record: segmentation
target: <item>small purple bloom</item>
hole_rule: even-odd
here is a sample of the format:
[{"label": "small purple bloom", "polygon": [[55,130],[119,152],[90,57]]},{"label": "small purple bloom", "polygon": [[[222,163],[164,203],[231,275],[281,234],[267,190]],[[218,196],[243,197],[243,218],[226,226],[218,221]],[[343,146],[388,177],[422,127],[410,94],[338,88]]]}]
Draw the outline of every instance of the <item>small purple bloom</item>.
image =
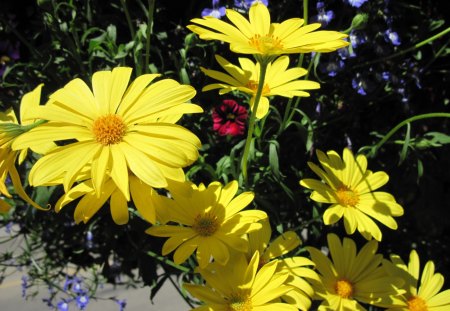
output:
[{"label": "small purple bloom", "polygon": [[82,294],[82,295],[76,297],[76,302],[77,306],[80,310],[84,310],[89,302],[89,298],[86,294]]},{"label": "small purple bloom", "polygon": [[317,10],[320,11],[324,9],[325,7],[325,5],[323,1],[318,1],[316,5]]},{"label": "small purple bloom", "polygon": [[369,0],[348,0],[348,3],[353,7],[360,8],[364,3],[368,1]]},{"label": "small purple bloom", "polygon": [[360,32],[355,31],[351,31],[349,35],[350,42],[353,48],[355,48],[364,43],[368,40],[367,39],[366,35]]},{"label": "small purple bloom", "polygon": [[87,231],[86,234],[86,243],[85,241],[86,248],[91,249],[93,246],[93,233],[91,231]]},{"label": "small purple bloom", "polygon": [[357,92],[359,94],[364,96],[368,94],[367,93],[365,89],[365,83],[358,73],[355,78],[352,79],[352,86]]},{"label": "small purple bloom", "polygon": [[5,227],[5,231],[7,234],[11,234],[12,226],[13,226],[13,222],[9,221],[6,225]]},{"label": "small purple bloom", "polygon": [[26,296],[26,292],[28,285],[28,277],[27,275],[23,275],[21,278],[21,284],[22,298],[25,298]]},{"label": "small purple bloom", "polygon": [[62,301],[58,302],[57,306],[58,310],[59,311],[67,311],[69,310],[69,306],[68,302],[64,299]]},{"label": "small purple bloom", "polygon": [[316,6],[317,8],[318,14],[311,19],[314,21],[320,23],[324,26],[328,25],[328,24],[334,17],[334,12],[330,10],[328,11],[325,10],[325,4],[322,2],[318,2]]},{"label": "small purple bloom", "polygon": [[120,300],[118,299],[113,300],[118,304],[120,309],[118,310],[120,311],[124,311],[127,303],[125,299]]},{"label": "small purple bloom", "polygon": [[19,42],[14,45],[13,45],[8,41],[0,41],[0,76],[3,76],[7,66],[7,63],[11,61],[17,60],[20,58],[19,47]]},{"label": "small purple bloom", "polygon": [[208,16],[210,16],[221,19],[220,18],[225,15],[226,11],[226,9],[224,6],[220,6],[219,8],[219,0],[213,0],[212,3],[212,8],[206,8],[202,10],[201,15],[203,17]]},{"label": "small purple bloom", "polygon": [[347,59],[356,57],[356,53],[355,55],[353,48],[345,47],[337,50],[338,54],[342,60],[346,60]]},{"label": "small purple bloom", "polygon": [[249,9],[254,3],[258,2],[263,4],[266,6],[268,6],[268,0],[235,0],[234,2],[234,6],[237,8],[245,10],[249,10]]},{"label": "small purple bloom", "polygon": [[345,64],[344,63],[342,60],[336,60],[338,61],[333,61],[328,63],[326,66],[326,70],[328,74],[328,76],[332,77],[336,76],[339,71],[341,71]]},{"label": "small purple bloom", "polygon": [[399,38],[398,34],[390,29],[389,29],[387,30],[386,31],[384,35],[386,40],[386,41],[390,42],[394,45],[397,46],[401,44],[400,38]]},{"label": "small purple bloom", "polygon": [[390,72],[384,71],[386,72],[382,72],[382,76],[381,74],[383,80],[387,81],[389,80],[391,76]]}]

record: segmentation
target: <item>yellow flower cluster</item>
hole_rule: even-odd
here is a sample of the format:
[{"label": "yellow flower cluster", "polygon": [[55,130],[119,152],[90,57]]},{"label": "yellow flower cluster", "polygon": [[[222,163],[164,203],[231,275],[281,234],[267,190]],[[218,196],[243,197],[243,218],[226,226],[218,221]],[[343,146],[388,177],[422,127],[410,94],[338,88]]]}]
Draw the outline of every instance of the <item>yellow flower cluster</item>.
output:
[{"label": "yellow flower cluster", "polygon": [[[387,308],[391,311],[440,311],[450,307],[450,290],[439,293],[444,283],[442,275],[435,273],[433,262],[426,263],[419,286],[419,259],[416,251],[412,251],[408,266],[395,254],[388,260],[376,252],[383,235],[372,218],[392,229],[398,229],[394,218],[403,215],[403,209],[391,194],[376,190],[388,182],[387,173],[368,171],[366,157],[344,149],[342,157],[334,151],[316,151],[321,168],[310,161],[309,167],[321,180],[303,178],[299,185],[312,190],[311,200],[332,205],[323,212],[324,225],[334,225],[343,217],[346,234],[352,234],[357,230],[368,240],[358,253],[355,241],[346,237],[341,241],[334,233],[327,236],[330,259],[319,249],[306,247],[310,257],[299,256],[301,241],[296,231],[284,231],[272,239],[273,234],[268,216],[264,211],[251,208],[255,194],[250,191],[240,192],[238,181],[233,180],[224,185],[217,181],[197,185],[187,180],[183,169],[196,161],[201,143],[195,134],[176,123],[186,114],[203,112],[202,107],[190,102],[196,93],[194,88],[169,79],[160,79],[158,74],[143,74],[130,83],[132,68],[118,67],[93,73],[91,87],[78,77],[50,95],[45,105],[40,105],[41,85],[21,98],[20,123],[12,109],[0,114],[0,212],[7,212],[12,206],[2,198],[12,199],[6,180],[10,177],[15,193],[30,204],[41,209],[25,192],[16,165],[24,162],[29,149],[40,156],[30,170],[28,181],[31,186],[62,186],[64,193],[54,206],[57,212],[69,204],[75,204],[74,218],[77,223],[90,221],[102,206],[109,205],[114,222],[120,225],[128,223],[131,202],[141,217],[151,224],[145,233],[167,239],[162,248],[163,257],[173,252],[174,264],[180,265],[192,257],[204,282],[200,284],[184,284],[185,289],[204,304],[194,310],[252,311],[310,310],[314,300],[318,300],[318,310],[366,310],[364,304]],[[193,19],[188,28],[205,40],[219,40],[230,44],[231,52],[254,55],[256,62],[246,58],[239,58],[239,67],[216,54],[216,60],[227,73],[201,68],[206,75],[220,81],[203,87],[204,91],[219,89],[220,95],[235,90],[251,95],[250,105],[253,110],[247,143],[251,140],[254,120],[264,118],[269,111],[269,97],[278,95],[286,97],[309,96],[308,90],[318,89],[320,85],[313,81],[297,79],[308,74],[304,68],[289,68],[288,53],[330,52],[347,45],[346,35],[333,31],[316,31],[318,24],[304,25],[304,20],[297,18],[273,24],[267,7],[258,2],[251,7],[248,20],[233,10],[226,10],[231,24],[212,17]],[[245,178],[248,144],[245,145],[242,170]]]}]

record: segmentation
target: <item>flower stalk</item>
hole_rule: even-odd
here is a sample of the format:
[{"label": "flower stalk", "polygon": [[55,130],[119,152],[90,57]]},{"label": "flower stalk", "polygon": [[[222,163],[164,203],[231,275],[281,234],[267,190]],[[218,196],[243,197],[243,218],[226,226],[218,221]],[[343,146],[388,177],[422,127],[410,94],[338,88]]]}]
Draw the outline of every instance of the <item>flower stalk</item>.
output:
[{"label": "flower stalk", "polygon": [[263,89],[268,64],[269,64],[270,60],[265,58],[256,58],[260,66],[260,73],[258,81],[258,86],[253,107],[251,111],[247,135],[241,165],[241,169],[244,179],[244,184],[248,185],[247,184],[248,180],[248,158],[255,125],[256,121],[256,115]]},{"label": "flower stalk", "polygon": [[378,151],[384,143],[386,143],[400,128],[409,123],[415,121],[422,119],[439,117],[450,118],[450,113],[437,112],[435,113],[429,113],[417,115],[404,120],[398,124],[387,133],[375,146],[371,147],[369,152],[367,156],[371,158],[375,157]]}]

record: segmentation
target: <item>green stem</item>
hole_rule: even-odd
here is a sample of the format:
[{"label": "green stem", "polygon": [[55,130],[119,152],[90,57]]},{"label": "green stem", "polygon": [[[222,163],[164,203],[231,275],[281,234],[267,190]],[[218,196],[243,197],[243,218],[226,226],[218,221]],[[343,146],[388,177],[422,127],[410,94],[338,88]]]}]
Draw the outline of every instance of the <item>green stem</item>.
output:
[{"label": "green stem", "polygon": [[422,119],[440,117],[450,118],[450,113],[437,112],[435,113],[428,113],[414,116],[407,119],[401,122],[392,129],[374,146],[373,146],[368,154],[368,157],[374,157],[381,146],[389,140],[400,128],[409,123],[415,121]]},{"label": "green stem", "polygon": [[450,32],[450,27],[448,27],[448,28],[435,35],[420,42],[416,44],[411,47],[407,48],[396,53],[390,55],[381,59],[379,59],[372,61],[366,62],[360,65],[356,65],[352,68],[358,68],[363,67],[377,63],[383,61],[389,60],[405,54],[415,50],[445,35],[449,32]]},{"label": "green stem", "polygon": [[[288,101],[284,114],[282,123],[280,128],[279,135],[285,128],[285,126],[289,118],[288,117],[290,110],[291,112],[291,107],[294,100],[295,99],[291,98]],[[303,0],[303,17],[304,21],[303,25],[306,25],[308,22],[308,13],[309,1],[307,0]],[[305,54],[301,53],[298,58],[297,67],[302,67],[304,59],[304,55]],[[297,107],[299,99],[298,98],[294,106]]]},{"label": "green stem", "polygon": [[305,26],[308,22],[308,14],[309,16],[308,12],[309,2],[308,0],[303,0],[303,14],[304,24]]},{"label": "green stem", "polygon": [[144,73],[149,73],[149,69],[150,49],[150,38],[152,33],[153,27],[153,20],[154,14],[155,0],[149,0],[148,3],[148,22],[147,26],[146,45],[145,64],[144,69]]},{"label": "green stem", "polygon": [[135,30],[133,25],[132,22],[128,9],[126,4],[126,0],[120,0],[121,4],[125,14],[127,22],[131,36],[131,38],[134,38],[135,34]]},{"label": "green stem", "polygon": [[260,72],[257,91],[255,96],[254,105],[253,105],[250,117],[247,136],[245,144],[244,151],[241,164],[242,173],[244,178],[244,182],[247,186],[248,179],[247,168],[248,157],[251,143],[253,136],[254,129],[256,120],[256,114],[262,93],[267,67],[270,62],[264,59],[259,61],[260,68]]},{"label": "green stem", "polygon": [[181,265],[179,265],[169,259],[165,256],[161,256],[151,251],[147,251],[147,255],[156,259],[161,262],[177,269],[181,271],[186,273],[190,272],[190,269]]}]

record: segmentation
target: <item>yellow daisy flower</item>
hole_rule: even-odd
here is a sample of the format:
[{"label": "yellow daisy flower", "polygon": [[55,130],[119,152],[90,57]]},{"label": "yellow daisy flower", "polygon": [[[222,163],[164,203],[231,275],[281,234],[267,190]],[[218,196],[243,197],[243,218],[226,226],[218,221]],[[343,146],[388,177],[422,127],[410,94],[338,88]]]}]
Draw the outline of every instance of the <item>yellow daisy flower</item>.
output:
[{"label": "yellow daisy flower", "polygon": [[[62,196],[57,202],[55,206],[56,212],[59,212],[64,206],[77,199],[81,198],[77,204],[74,213],[74,219],[76,223],[82,222],[87,223],[100,208],[109,200],[110,209],[113,220],[116,224],[120,225],[128,223],[129,217],[128,202],[120,190],[110,177],[105,182],[99,197],[95,190],[91,179],[79,183]],[[160,196],[154,189],[140,180],[134,175],[128,176],[131,198],[141,216],[147,221],[154,224],[158,220],[165,223],[168,217],[166,211],[162,207]]]},{"label": "yellow daisy flower", "polygon": [[295,306],[281,302],[279,298],[292,290],[292,286],[284,285],[289,273],[276,273],[277,265],[278,261],[272,261],[258,269],[259,259],[259,252],[255,252],[249,264],[243,254],[232,258],[226,266],[221,266],[215,265],[215,269],[200,269],[200,273],[206,281],[206,286],[194,284],[184,284],[184,288],[195,297],[206,303],[202,306],[198,307],[192,310],[205,311],[265,311],[269,310],[274,311],[295,311],[299,310]]},{"label": "yellow daisy flower", "polygon": [[390,260],[384,260],[383,264],[390,275],[399,277],[403,279],[405,283],[402,287],[406,292],[402,295],[394,298],[393,301],[384,307],[388,308],[387,311],[443,311],[450,310],[450,289],[440,292],[444,283],[444,277],[439,273],[435,273],[435,267],[433,261],[428,261],[425,265],[420,277],[420,264],[419,257],[416,251],[412,249],[410,256],[408,265],[406,265],[398,255],[391,255]]},{"label": "yellow daisy flower", "polygon": [[353,153],[345,147],[342,158],[334,151],[328,151],[326,155],[318,149],[317,156],[323,169],[308,161],[309,166],[322,180],[306,179],[300,180],[300,185],[312,190],[311,199],[317,202],[333,204],[324,212],[323,219],[326,225],[334,224],[343,217],[347,234],[353,234],[356,229],[368,240],[373,237],[380,242],[382,238],[382,234],[372,217],[391,229],[397,229],[397,224],[393,217],[403,216],[403,209],[391,194],[375,190],[387,183],[389,178],[385,171],[374,172],[367,170],[367,158],[363,155],[358,155],[355,160]]},{"label": "yellow daisy flower", "polygon": [[307,247],[312,259],[319,273],[320,282],[312,281],[317,300],[323,300],[318,310],[321,311],[329,311],[366,310],[359,302],[378,306],[382,306],[388,301],[392,301],[392,297],[402,294],[404,291],[397,288],[403,283],[400,278],[392,277],[388,275],[381,264],[383,258],[381,254],[376,254],[378,246],[378,242],[374,240],[367,242],[357,254],[356,243],[348,238],[344,238],[342,243],[337,235],[333,234],[327,234],[328,245],[332,261],[319,250],[313,247]]},{"label": "yellow daisy flower", "polygon": [[128,171],[150,186],[157,188],[167,187],[167,178],[185,180],[182,168],[194,162],[198,158],[199,139],[192,133],[183,127],[175,124],[184,113],[196,113],[204,111],[197,105],[188,103],[196,92],[191,86],[181,85],[172,79],[164,79],[149,85],[159,74],[148,74],[137,77],[128,87],[132,69],[127,67],[119,67],[109,71],[100,71],[93,74],[92,81],[92,90],[80,79],[74,79],[63,88],[52,94],[41,117],[50,121],[18,137],[12,146],[15,150],[49,141],[62,142],[63,146],[45,155],[35,163],[29,174],[30,184],[36,186],[45,185],[59,176],[64,175],[63,183],[65,191],[69,190],[74,182],[78,180],[84,167],[90,166],[92,183],[97,195],[101,195],[108,170],[111,177],[126,199],[130,200]]},{"label": "yellow daisy flower", "polygon": [[[256,117],[260,119],[268,113],[269,107],[269,101],[268,97],[277,95],[291,98],[295,96],[300,96],[307,97],[311,95],[304,90],[316,89],[320,88],[320,84],[316,82],[307,80],[296,80],[306,74],[307,70],[299,67],[288,69],[289,61],[289,56],[282,56],[268,64],[263,89],[257,110]],[[251,95],[250,105],[253,110],[256,93],[258,88],[260,73],[260,66],[259,62],[254,63],[253,61],[247,58],[239,58],[240,67],[232,64],[221,56],[215,55],[216,59],[221,66],[228,74],[218,71],[202,68],[200,69],[208,76],[220,81],[220,83],[211,84],[203,87],[202,91],[207,91],[215,89],[219,89],[221,95],[234,90],[238,90],[247,94]]]},{"label": "yellow daisy flower", "polygon": [[[0,194],[8,198],[12,197],[7,188],[5,182],[7,177],[9,176],[13,185],[15,192],[29,204],[39,209],[43,209],[28,196],[23,188],[19,173],[16,168],[15,163],[22,164],[27,155],[28,146],[24,146],[18,150],[11,150],[11,144],[22,136],[31,129],[39,126],[42,122],[37,120],[37,115],[40,110],[40,102],[41,90],[43,85],[41,84],[32,91],[24,95],[21,100],[20,107],[20,123],[11,107],[5,113],[0,111]],[[33,148],[35,152],[45,153],[55,147],[55,144],[46,142]],[[10,206],[6,201],[1,200],[0,203],[2,212],[9,210]]]},{"label": "yellow daisy flower", "polygon": [[213,182],[206,187],[202,184],[197,186],[189,182],[173,184],[168,188],[173,199],[162,197],[170,214],[170,221],[181,225],[170,225],[152,226],[145,232],[151,235],[170,238],[164,244],[162,250],[163,256],[175,250],[173,258],[175,263],[179,264],[183,262],[196,250],[196,257],[200,267],[203,268],[207,266],[211,257],[223,265],[227,263],[230,257],[229,247],[243,253],[248,251],[248,240],[242,235],[260,229],[261,225],[258,220],[267,218],[267,214],[259,210],[241,211],[253,201],[254,194],[250,192],[244,192],[234,198],[238,189],[238,181],[232,181],[223,187],[219,182]]},{"label": "yellow daisy flower", "polygon": [[272,234],[270,223],[268,220],[261,220],[263,226],[261,230],[255,231],[248,234],[249,246],[248,259],[250,259],[255,252],[261,253],[259,266],[261,267],[265,264],[274,260],[278,260],[277,273],[288,273],[289,276],[285,283],[293,287],[293,290],[282,296],[283,301],[296,306],[299,310],[309,310],[311,303],[311,298],[314,292],[313,288],[305,279],[319,280],[316,272],[310,268],[315,265],[310,259],[300,256],[288,257],[282,258],[301,244],[300,237],[293,231],[287,231],[277,237],[272,241],[270,241]]},{"label": "yellow daisy flower", "polygon": [[238,53],[266,56],[273,56],[291,53],[328,52],[334,51],[340,48],[347,46],[349,43],[343,40],[348,35],[334,31],[314,31],[322,25],[319,23],[304,25],[304,20],[300,18],[292,18],[280,23],[272,23],[270,14],[268,8],[260,2],[252,6],[249,11],[249,20],[234,10],[230,9],[226,9],[226,15],[231,24],[216,18],[206,16],[201,19],[195,18],[191,20],[192,24],[186,27],[198,35],[202,40],[219,40],[230,44],[231,51]]}]

